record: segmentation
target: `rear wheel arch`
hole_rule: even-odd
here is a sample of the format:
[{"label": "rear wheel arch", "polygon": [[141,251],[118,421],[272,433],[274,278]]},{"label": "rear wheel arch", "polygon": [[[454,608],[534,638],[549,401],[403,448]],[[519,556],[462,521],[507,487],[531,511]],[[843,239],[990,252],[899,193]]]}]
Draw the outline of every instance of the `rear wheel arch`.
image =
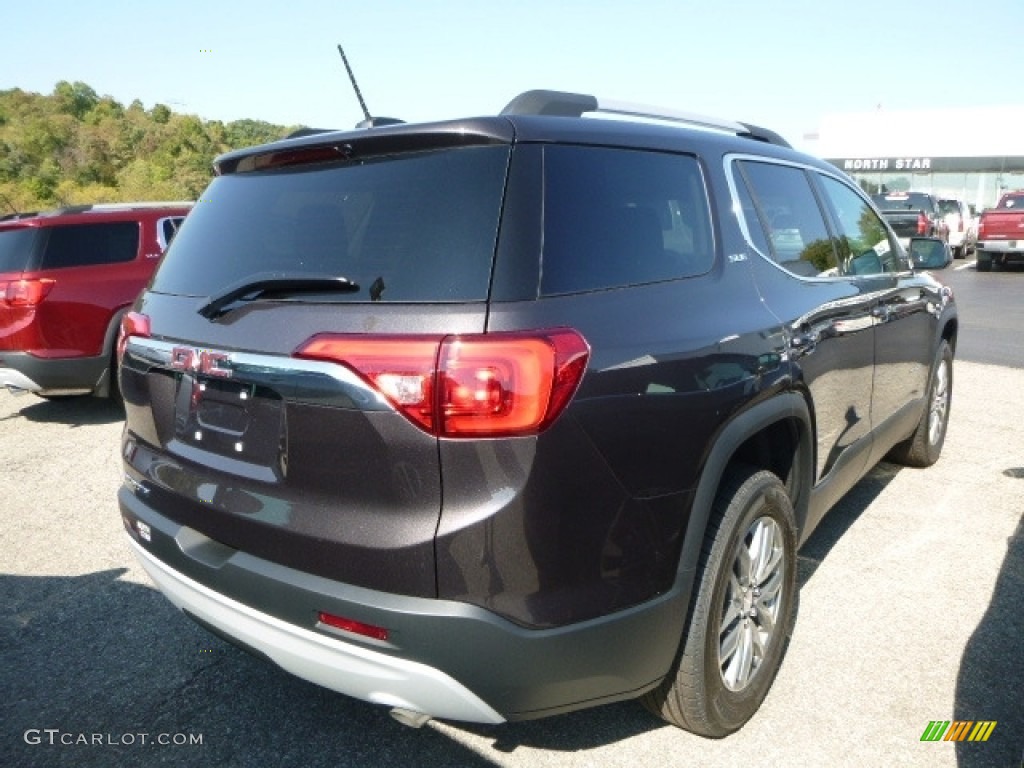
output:
[{"label": "rear wheel arch", "polygon": [[688,524],[680,566],[695,563],[701,540],[710,522],[715,497],[729,467],[737,463],[771,471],[786,485],[794,507],[798,529],[802,529],[807,512],[810,493],[813,482],[813,439],[812,418],[807,401],[799,392],[789,391],[754,405],[731,419],[717,434],[707,456],[699,477]]}]

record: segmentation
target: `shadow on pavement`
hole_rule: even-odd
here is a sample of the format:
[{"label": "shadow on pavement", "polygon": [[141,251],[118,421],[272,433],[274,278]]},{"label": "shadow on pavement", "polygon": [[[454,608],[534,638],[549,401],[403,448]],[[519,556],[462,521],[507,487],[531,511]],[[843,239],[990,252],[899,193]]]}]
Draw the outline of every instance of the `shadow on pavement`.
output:
[{"label": "shadow on pavement", "polygon": [[20,417],[39,423],[63,423],[73,427],[108,424],[124,420],[124,410],[122,406],[106,398],[93,397],[89,395],[61,397],[48,400],[29,394],[13,395],[20,408],[4,418],[10,420]]},{"label": "shadow on pavement", "polygon": [[866,510],[904,468],[894,464],[882,462],[871,470],[827,513],[813,533],[801,548],[799,553],[797,578],[798,588],[802,588],[810,579],[831,550]]},{"label": "shadow on pavement", "polygon": [[[988,609],[969,640],[962,656],[958,675],[953,718],[958,721],[997,721],[988,742],[956,742],[957,764],[963,768],[996,768],[1024,765],[1024,517],[1018,523],[1015,533],[1008,540],[1007,553],[999,573]],[[935,717],[941,719],[944,713],[936,713]]]}]

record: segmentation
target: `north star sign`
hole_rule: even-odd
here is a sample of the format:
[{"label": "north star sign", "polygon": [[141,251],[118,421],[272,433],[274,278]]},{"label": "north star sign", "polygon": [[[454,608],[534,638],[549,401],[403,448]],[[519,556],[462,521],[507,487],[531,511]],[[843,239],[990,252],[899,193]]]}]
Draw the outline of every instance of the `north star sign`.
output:
[{"label": "north star sign", "polygon": [[927,170],[932,170],[932,157],[898,157],[896,158],[869,158],[847,159],[843,160],[843,170],[850,171],[872,170],[876,171],[899,170],[910,170],[914,171]]}]

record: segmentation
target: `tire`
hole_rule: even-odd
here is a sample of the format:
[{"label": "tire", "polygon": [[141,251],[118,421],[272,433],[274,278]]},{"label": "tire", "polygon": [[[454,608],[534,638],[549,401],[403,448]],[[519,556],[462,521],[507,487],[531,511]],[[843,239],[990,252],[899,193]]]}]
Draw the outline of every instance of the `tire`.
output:
[{"label": "tire", "polygon": [[892,449],[887,458],[897,463],[912,467],[924,468],[933,465],[940,457],[947,431],[953,381],[953,357],[951,348],[947,340],[942,340],[930,373],[925,410],[912,436]]},{"label": "tire", "polygon": [[966,246],[962,246],[953,247],[953,259],[961,259],[965,258],[966,252]]},{"label": "tire", "polygon": [[987,272],[991,271],[992,262],[991,261],[991,255],[981,251],[976,251],[976,272]]},{"label": "tire", "polygon": [[796,591],[796,526],[792,505],[782,482],[772,473],[743,466],[727,473],[715,499],[712,518],[704,539],[686,630],[674,665],[661,685],[641,698],[646,708],[670,723],[705,737],[721,738],[739,729],[756,713],[777,674],[795,619]]}]

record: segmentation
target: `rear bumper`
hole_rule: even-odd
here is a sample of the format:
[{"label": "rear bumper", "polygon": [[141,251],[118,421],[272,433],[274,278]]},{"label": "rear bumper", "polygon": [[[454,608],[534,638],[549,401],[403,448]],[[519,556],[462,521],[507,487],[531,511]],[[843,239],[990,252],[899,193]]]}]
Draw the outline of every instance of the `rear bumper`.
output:
[{"label": "rear bumper", "polygon": [[505,719],[470,691],[447,675],[431,667],[296,627],[215,592],[166,566],[133,540],[132,545],[144,568],[158,587],[173,604],[204,624],[263,656],[296,676],[363,700],[452,719],[488,723],[500,723]]},{"label": "rear bumper", "polygon": [[73,358],[39,358],[24,352],[0,351],[0,386],[46,394],[83,394],[95,391],[101,384],[109,364],[108,356]]},{"label": "rear bumper", "polygon": [[979,251],[984,251],[996,255],[1004,256],[1016,259],[1024,259],[1024,237],[1019,240],[992,240],[978,241],[975,248]]},{"label": "rear bumper", "polygon": [[[688,597],[676,588],[644,604],[600,618],[553,629],[526,629],[482,608],[458,602],[393,594],[349,585],[298,571],[227,547],[153,511],[144,501],[145,492],[128,481],[118,494],[122,517],[143,566],[171,602],[213,631],[306,680],[366,701],[421,712],[434,717],[487,723],[534,718],[635,697],[658,684],[667,673],[680,642]],[[318,621],[319,611],[388,629],[388,640],[381,641],[327,627]]]}]

